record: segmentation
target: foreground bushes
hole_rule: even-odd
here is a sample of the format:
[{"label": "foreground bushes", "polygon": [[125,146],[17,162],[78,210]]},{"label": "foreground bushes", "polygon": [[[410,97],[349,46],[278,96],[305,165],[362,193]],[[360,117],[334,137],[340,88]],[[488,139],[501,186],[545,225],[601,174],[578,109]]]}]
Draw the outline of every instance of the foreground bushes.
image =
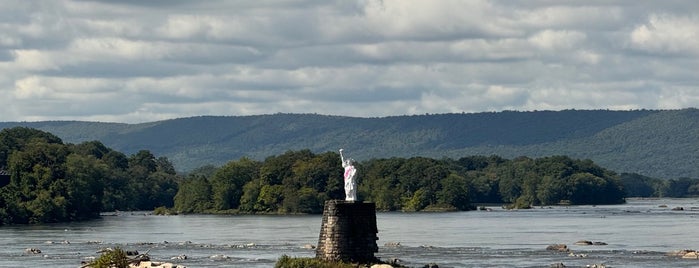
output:
[{"label": "foreground bushes", "polygon": [[284,255],[275,263],[275,268],[355,268],[360,267],[356,264],[352,264],[339,262],[330,262],[322,261],[318,259],[314,258],[294,258]]}]

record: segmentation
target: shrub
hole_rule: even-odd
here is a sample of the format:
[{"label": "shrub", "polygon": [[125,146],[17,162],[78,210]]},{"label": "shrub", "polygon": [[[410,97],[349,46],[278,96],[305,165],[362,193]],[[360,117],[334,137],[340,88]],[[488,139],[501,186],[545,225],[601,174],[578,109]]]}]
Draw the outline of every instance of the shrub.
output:
[{"label": "shrub", "polygon": [[98,258],[92,263],[91,263],[89,267],[94,268],[129,268],[128,260],[126,252],[118,247],[117,248],[102,253],[102,255]]},{"label": "shrub", "polygon": [[275,268],[355,268],[358,266],[352,264],[340,262],[333,262],[323,261],[319,259],[313,258],[293,258],[286,255],[282,255],[275,265]]}]

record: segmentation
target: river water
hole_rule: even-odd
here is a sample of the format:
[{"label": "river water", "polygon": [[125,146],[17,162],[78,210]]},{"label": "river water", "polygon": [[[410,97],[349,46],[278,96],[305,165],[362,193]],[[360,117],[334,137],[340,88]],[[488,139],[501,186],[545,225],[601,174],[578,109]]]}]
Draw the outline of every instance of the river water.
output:
[{"label": "river water", "polygon": [[[488,207],[490,211],[439,213],[377,213],[379,252],[375,255],[384,260],[398,259],[405,266],[419,267],[434,262],[441,267],[548,267],[553,264],[562,263],[567,267],[584,267],[595,264],[603,264],[609,267],[699,267],[699,260],[690,260],[667,256],[668,252],[684,249],[699,249],[699,199],[630,199],[626,204],[606,206],[565,206],[545,207],[528,210],[507,210],[497,207]],[[254,215],[244,216],[187,215],[156,216],[141,212],[123,212],[116,216],[105,216],[97,220],[73,223],[9,226],[0,227],[0,267],[79,267],[82,261],[99,255],[97,251],[102,248],[115,247],[147,253],[156,261],[167,261],[192,267],[272,267],[277,259],[284,254],[291,256],[308,257],[314,256],[314,251],[308,247],[317,243],[322,215],[284,216]],[[571,252],[546,251],[546,247],[552,244],[567,244]],[[601,241],[608,245],[592,246],[574,245],[577,240]],[[25,248],[38,248],[43,252],[39,254],[25,253]],[[182,254],[188,257],[184,260],[170,260]],[[683,211],[673,211],[673,207],[684,207]]]}]

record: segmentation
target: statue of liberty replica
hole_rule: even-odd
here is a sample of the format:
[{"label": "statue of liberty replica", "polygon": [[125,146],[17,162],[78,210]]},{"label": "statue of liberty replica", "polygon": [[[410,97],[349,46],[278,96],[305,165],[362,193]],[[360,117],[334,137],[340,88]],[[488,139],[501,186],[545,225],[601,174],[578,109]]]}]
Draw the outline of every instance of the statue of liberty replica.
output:
[{"label": "statue of liberty replica", "polygon": [[344,169],[344,187],[345,191],[346,201],[356,201],[357,185],[356,181],[357,171],[354,165],[354,160],[350,158],[346,159],[343,155],[343,149],[339,150],[341,156],[342,166]]}]

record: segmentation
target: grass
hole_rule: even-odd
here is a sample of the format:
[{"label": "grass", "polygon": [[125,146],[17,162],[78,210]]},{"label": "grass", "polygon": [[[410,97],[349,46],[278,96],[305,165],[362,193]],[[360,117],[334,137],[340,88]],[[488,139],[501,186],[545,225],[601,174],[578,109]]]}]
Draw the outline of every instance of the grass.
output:
[{"label": "grass", "polygon": [[282,255],[275,265],[275,268],[350,268],[369,267],[369,265],[363,264],[359,264],[339,262],[333,262],[325,261],[315,258],[310,258],[290,257],[286,255]]}]

